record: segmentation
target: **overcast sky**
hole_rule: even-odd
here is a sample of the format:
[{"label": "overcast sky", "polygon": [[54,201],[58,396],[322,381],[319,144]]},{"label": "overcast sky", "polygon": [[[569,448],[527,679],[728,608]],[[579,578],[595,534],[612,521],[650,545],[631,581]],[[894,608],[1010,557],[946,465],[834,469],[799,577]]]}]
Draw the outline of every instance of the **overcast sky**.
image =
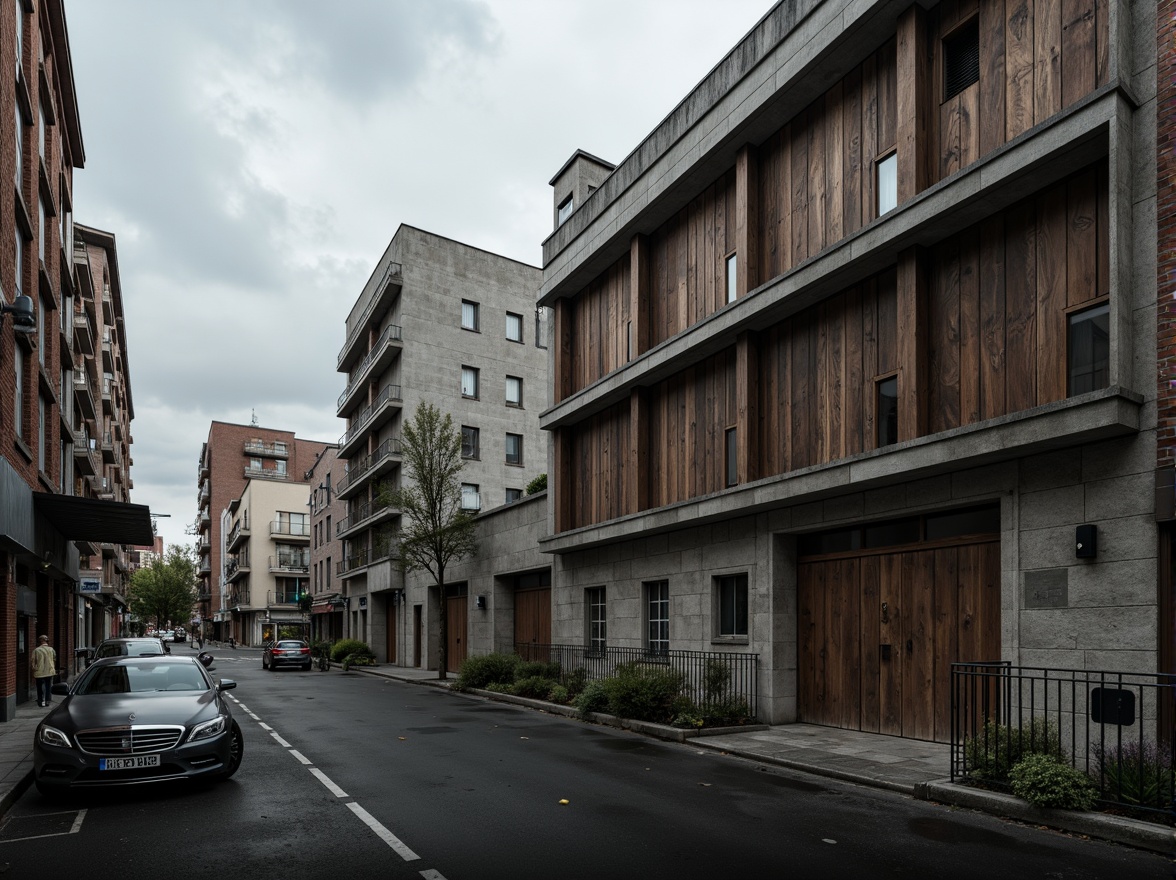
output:
[{"label": "overcast sky", "polygon": [[577,148],[619,163],[771,7],[771,0],[206,0],[65,0],[86,161],[74,176],[74,219],[116,235],[134,408],[132,501],[151,506],[167,544],[193,541],[184,530],[196,517],[198,455],[214,419],[293,431],[301,438],[335,442],[347,427],[334,410],[346,376],[335,371],[346,316],[399,224],[411,225],[538,266],[552,219],[550,179]]}]

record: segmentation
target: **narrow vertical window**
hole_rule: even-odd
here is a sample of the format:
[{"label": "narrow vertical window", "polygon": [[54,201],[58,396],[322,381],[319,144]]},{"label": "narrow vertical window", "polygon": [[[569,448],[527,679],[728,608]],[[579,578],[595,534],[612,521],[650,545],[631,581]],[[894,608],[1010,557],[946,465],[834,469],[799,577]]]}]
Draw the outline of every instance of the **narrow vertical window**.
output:
[{"label": "narrow vertical window", "polygon": [[522,407],[523,403],[523,391],[522,393],[523,382],[522,378],[514,376],[507,376],[505,382],[505,402],[507,406],[514,407]]},{"label": "narrow vertical window", "polygon": [[557,212],[557,221],[555,225],[560,226],[570,217],[574,207],[573,195],[569,195],[565,200],[558,205]]},{"label": "narrow vertical window", "polygon": [[461,455],[463,459],[478,459],[480,456],[480,430],[476,427],[462,425],[461,429],[462,437],[462,446]]},{"label": "narrow vertical window", "polygon": [[15,291],[15,296],[23,296],[23,240],[20,230],[15,232],[15,283],[14,287]]},{"label": "narrow vertical window", "polygon": [[737,284],[738,280],[737,267],[737,254],[733,253],[726,257],[725,265],[726,271],[726,302],[731,303],[735,301],[737,297]]},{"label": "narrow vertical window", "polygon": [[14,364],[15,382],[14,405],[14,430],[16,437],[23,438],[23,399],[24,387],[25,355],[23,350],[18,344],[14,349]]},{"label": "narrow vertical window", "polygon": [[718,637],[748,637],[748,578],[746,573],[716,577],[717,633]]},{"label": "narrow vertical window", "polygon": [[898,442],[898,399],[897,376],[892,376],[881,380],[876,383],[876,417],[877,447],[881,448]]},{"label": "narrow vertical window", "polygon": [[46,402],[44,397],[38,395],[38,470],[42,473],[46,473],[47,434]]},{"label": "narrow vertical window", "polygon": [[475,484],[462,483],[461,486],[461,506],[464,511],[476,511],[480,509],[480,501],[479,486]]},{"label": "narrow vertical window", "polygon": [[523,437],[519,434],[507,433],[505,441],[505,463],[509,465],[521,466],[523,463]]},{"label": "narrow vertical window", "polygon": [[728,487],[738,485],[738,462],[737,429],[733,427],[725,430],[725,449],[726,483]]},{"label": "narrow vertical window", "polygon": [[511,341],[523,343],[523,320],[522,316],[514,313],[506,312],[506,338]]},{"label": "narrow vertical window", "polygon": [[463,397],[478,399],[478,370],[475,368],[464,366],[461,369],[461,392]]},{"label": "narrow vertical window", "polygon": [[15,110],[15,159],[16,157],[14,181],[18,192],[23,194],[23,148],[24,120],[18,103]]},{"label": "narrow vertical window", "polygon": [[666,655],[669,650],[669,613],[668,580],[644,583],[646,606],[647,630],[646,647],[651,654]]},{"label": "narrow vertical window", "polygon": [[879,159],[876,164],[876,178],[877,216],[881,216],[897,207],[898,200],[897,193],[897,155],[895,151]]},{"label": "narrow vertical window", "polygon": [[1109,303],[1099,305],[1070,315],[1068,333],[1068,397],[1107,387],[1109,380]]},{"label": "narrow vertical window", "polygon": [[461,306],[461,325],[463,329],[475,331],[479,331],[479,304],[475,302],[463,300]]},{"label": "narrow vertical window", "polygon": [[943,101],[949,100],[979,81],[980,68],[979,55],[979,18],[975,15],[971,20],[954,30],[943,42]]},{"label": "narrow vertical window", "polygon": [[602,651],[607,647],[607,627],[605,586],[588,588],[585,592],[586,610],[585,618],[587,626],[586,638],[588,647],[593,650]]}]

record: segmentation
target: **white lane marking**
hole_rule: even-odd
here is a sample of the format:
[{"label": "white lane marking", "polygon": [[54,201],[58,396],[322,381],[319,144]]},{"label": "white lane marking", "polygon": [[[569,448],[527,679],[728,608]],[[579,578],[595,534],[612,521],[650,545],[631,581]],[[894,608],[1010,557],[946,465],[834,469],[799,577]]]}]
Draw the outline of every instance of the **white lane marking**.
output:
[{"label": "white lane marking", "polygon": [[69,833],[73,834],[79,832],[87,812],[87,808],[84,808],[79,811],[71,828]]},{"label": "white lane marking", "polygon": [[260,717],[256,715],[251,712],[250,712],[246,714],[248,714],[250,718],[251,718],[259,723],[260,723]]},{"label": "white lane marking", "polygon": [[[6,844],[29,840],[42,839],[55,836],[63,836],[67,834],[75,834],[79,832],[88,808],[83,808],[78,811],[70,829],[67,831],[36,835],[19,838],[12,838],[0,840],[0,844]],[[65,813],[49,813],[40,815],[43,816],[62,815]]]},{"label": "white lane marking", "polygon": [[419,859],[417,855],[384,826],[380,823],[357,803],[353,801],[346,805],[354,813],[396,852],[406,861],[411,861]]},{"label": "white lane marking", "polygon": [[259,726],[263,729],[267,731],[271,731],[274,729],[267,724],[263,722],[259,721]]},{"label": "white lane marking", "polygon": [[309,765],[313,763],[298,751],[296,749],[290,748],[289,753],[295,757],[299,761],[305,765]]},{"label": "white lane marking", "polygon": [[282,747],[287,748],[292,748],[291,744],[283,739],[277,732],[271,730],[270,734]]},{"label": "white lane marking", "polygon": [[430,869],[420,872],[421,876],[427,880],[447,880],[440,872],[434,869]]},{"label": "white lane marking", "polygon": [[319,769],[313,767],[308,771],[313,775],[317,777],[324,786],[339,798],[350,797]]}]

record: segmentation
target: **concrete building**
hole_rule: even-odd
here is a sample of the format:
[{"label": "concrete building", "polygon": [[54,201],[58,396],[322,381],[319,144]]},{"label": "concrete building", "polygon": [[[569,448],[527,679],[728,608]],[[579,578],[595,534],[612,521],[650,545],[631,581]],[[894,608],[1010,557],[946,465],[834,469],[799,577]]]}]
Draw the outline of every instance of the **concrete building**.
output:
[{"label": "concrete building", "polygon": [[[484,510],[520,499],[530,481],[546,471],[546,448],[537,419],[547,402],[546,331],[534,302],[540,276],[536,268],[402,224],[397,231],[347,318],[345,343],[338,356],[338,369],[348,377],[336,411],[349,427],[339,441],[339,457],[347,461],[347,476],[337,484],[336,497],[347,504],[346,515],[335,523],[335,537],[344,541],[335,574],[348,607],[347,634],[370,643],[380,660],[415,665],[434,654],[425,643],[440,597],[424,585],[407,590],[393,556],[399,513],[381,502],[381,489],[398,485],[401,475],[400,425],[424,401],[451,415],[463,433],[463,504],[470,510]],[[450,662],[454,669],[464,655],[465,641],[460,626],[451,626]]]},{"label": "concrete building", "polygon": [[309,483],[292,477],[283,481],[254,476],[248,479],[240,497],[233,500],[223,512],[222,521],[226,530],[224,578],[225,586],[221,604],[222,619],[228,619],[228,635],[243,645],[260,645],[282,637],[307,638],[309,609],[302,608],[303,597],[310,595],[309,584],[311,531],[308,507]]},{"label": "concrete building", "polygon": [[[552,308],[552,406],[540,417],[551,443],[546,552],[553,554],[552,638],[555,642],[756,654],[761,719],[775,723],[798,720],[924,739],[947,739],[951,661],[1003,661],[1026,666],[1173,672],[1172,445],[1176,400],[1172,382],[1173,126],[1172,3],[1022,0],[795,0],[778,4],[544,241],[541,304]],[[1157,178],[1168,202],[1157,244]],[[1157,344],[1157,289],[1165,294]]]},{"label": "concrete building", "polygon": [[[226,544],[232,524],[225,525],[224,510],[241,498],[250,479],[302,484],[303,477],[327,443],[297,439],[292,432],[246,425],[213,421],[198,462],[197,567],[200,613],[207,637],[225,639],[231,634],[232,616],[227,601],[230,596],[226,574],[228,555]],[[306,511],[306,490],[304,485],[301,505],[293,510]]]},{"label": "concrete building", "polygon": [[71,666],[75,647],[108,633],[116,620],[126,572],[124,545],[151,543],[153,537],[147,508],[128,504],[131,403],[114,239],[110,234],[74,226],[73,174],[85,160],[62,0],[11,3],[0,27],[0,61],[14,76],[11,90],[0,90],[0,111],[15,127],[0,147],[0,178],[14,182],[14,198],[0,218],[0,354],[0,721],[11,720],[33,691],[29,657],[39,634],[48,635],[63,668]]},{"label": "concrete building", "polygon": [[346,504],[338,497],[336,489],[346,477],[346,462],[338,457],[338,447],[332,443],[325,448],[305,475],[310,491],[311,535],[310,568],[311,593],[313,597],[311,612],[311,639],[335,641],[343,637],[345,624],[346,600],[341,589],[342,583],[334,574],[334,565],[342,556],[342,543],[335,533],[335,524],[346,518]]}]

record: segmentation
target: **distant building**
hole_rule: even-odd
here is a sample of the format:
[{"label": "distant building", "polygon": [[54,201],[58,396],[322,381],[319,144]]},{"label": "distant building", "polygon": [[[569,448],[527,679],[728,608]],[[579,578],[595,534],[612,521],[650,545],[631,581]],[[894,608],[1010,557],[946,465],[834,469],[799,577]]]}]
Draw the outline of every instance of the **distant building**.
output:
[{"label": "distant building", "polygon": [[85,161],[63,0],[43,0],[35,5],[20,2],[9,5],[0,28],[0,59],[15,76],[3,113],[15,130],[0,145],[0,176],[14,183],[14,201],[0,213],[0,332],[0,721],[11,720],[33,691],[29,657],[39,635],[47,635],[63,666],[74,664],[75,648],[117,631],[124,602],[127,561],[125,544],[150,543],[152,535],[147,508],[129,504],[130,421],[133,416],[114,235],[74,225],[73,174]]},{"label": "distant building", "polygon": [[338,498],[337,488],[346,478],[346,462],[338,457],[338,445],[331,444],[325,447],[305,476],[310,490],[311,534],[310,576],[313,601],[311,609],[311,637],[315,640],[336,641],[344,636],[347,599],[341,590],[345,583],[334,575],[334,565],[342,556],[342,542],[336,535],[336,525],[346,517],[346,503]]},{"label": "distant building", "polygon": [[[225,572],[229,557],[226,544],[231,521],[227,529],[222,522],[222,513],[233,503],[241,499],[249,480],[265,480],[285,484],[303,484],[303,476],[327,443],[297,439],[292,432],[245,425],[213,421],[198,461],[197,568],[200,615],[210,636],[226,638],[232,633],[232,618],[227,601],[229,595]],[[306,512],[306,487],[302,485],[302,504],[293,510]]]},{"label": "distant building", "polygon": [[[436,610],[442,599],[434,588],[414,580],[407,589],[394,558],[399,512],[381,503],[381,491],[403,481],[400,439],[403,424],[423,401],[450,415],[463,438],[462,504],[471,511],[485,510],[520,499],[530,481],[547,470],[546,444],[539,430],[539,413],[547,406],[546,328],[535,305],[540,269],[402,224],[397,231],[347,318],[345,343],[338,356],[338,369],[348,377],[336,409],[349,426],[339,442],[339,457],[347,461],[347,472],[334,494],[347,505],[346,515],[335,523],[335,537],[344,543],[334,572],[347,603],[347,634],[370,643],[381,661],[418,666],[436,656]],[[450,654],[451,663],[461,662],[464,640]]]}]

